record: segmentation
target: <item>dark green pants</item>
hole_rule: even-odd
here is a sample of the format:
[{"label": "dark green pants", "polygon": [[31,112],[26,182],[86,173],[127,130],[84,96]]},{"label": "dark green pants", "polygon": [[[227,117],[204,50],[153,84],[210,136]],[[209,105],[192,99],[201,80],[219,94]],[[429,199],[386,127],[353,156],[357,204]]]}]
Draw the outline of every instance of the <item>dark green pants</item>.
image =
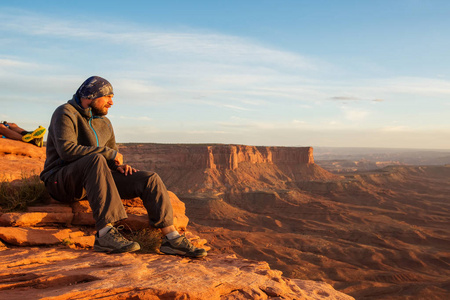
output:
[{"label": "dark green pants", "polygon": [[46,184],[47,189],[52,197],[57,200],[63,202],[70,202],[87,198],[90,204],[96,224],[97,231],[109,224],[128,218],[120,198],[127,199],[137,197],[141,198],[148,213],[149,221],[149,225],[158,228],[162,228],[173,225],[173,214],[172,207],[166,187],[159,176],[153,172],[139,171],[128,176],[116,171],[111,171],[105,158],[99,154],[91,154],[69,164],[51,175]]}]

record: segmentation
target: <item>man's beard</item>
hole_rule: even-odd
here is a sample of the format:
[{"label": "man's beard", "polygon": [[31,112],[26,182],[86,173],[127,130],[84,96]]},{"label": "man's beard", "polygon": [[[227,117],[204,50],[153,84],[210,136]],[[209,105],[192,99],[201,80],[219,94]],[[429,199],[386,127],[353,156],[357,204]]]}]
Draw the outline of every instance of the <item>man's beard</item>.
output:
[{"label": "man's beard", "polygon": [[107,115],[108,111],[109,110],[105,107],[101,107],[101,108],[96,106],[95,103],[96,105],[95,99],[91,102],[90,106],[92,110],[92,113],[97,116],[102,116]]}]

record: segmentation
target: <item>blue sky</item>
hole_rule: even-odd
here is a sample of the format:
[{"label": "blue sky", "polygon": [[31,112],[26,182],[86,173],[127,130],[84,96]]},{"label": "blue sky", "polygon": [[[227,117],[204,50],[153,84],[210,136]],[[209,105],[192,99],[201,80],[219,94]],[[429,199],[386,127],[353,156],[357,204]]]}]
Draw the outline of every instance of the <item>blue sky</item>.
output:
[{"label": "blue sky", "polygon": [[379,1],[100,1],[16,1],[2,0],[0,7],[0,119],[15,122],[27,129],[48,125],[54,108],[70,99],[80,84],[91,75],[106,77],[115,88],[114,104],[108,116],[114,124],[117,142],[197,143],[231,143],[257,145],[414,148],[450,149],[450,58],[450,1],[417,0]]}]

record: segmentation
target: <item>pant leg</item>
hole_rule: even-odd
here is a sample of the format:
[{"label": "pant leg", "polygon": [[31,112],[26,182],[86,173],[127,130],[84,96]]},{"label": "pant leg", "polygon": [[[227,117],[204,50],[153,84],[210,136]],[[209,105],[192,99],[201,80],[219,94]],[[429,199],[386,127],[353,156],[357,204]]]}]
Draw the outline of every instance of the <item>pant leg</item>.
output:
[{"label": "pant leg", "polygon": [[113,223],[126,218],[127,216],[110,170],[104,157],[99,154],[91,154],[71,163],[59,170],[49,178],[46,184],[48,190],[51,196],[57,200],[64,202],[70,202],[81,199],[86,195],[93,213],[93,216],[96,222],[96,229],[98,230],[104,227],[109,223]]},{"label": "pant leg", "polygon": [[161,228],[167,227],[173,225],[173,210],[167,190],[163,182],[157,173],[143,171],[139,171],[127,176],[117,171],[113,171],[112,174],[121,198],[128,198],[140,197],[143,201],[144,206],[146,209],[148,214],[150,226]]}]

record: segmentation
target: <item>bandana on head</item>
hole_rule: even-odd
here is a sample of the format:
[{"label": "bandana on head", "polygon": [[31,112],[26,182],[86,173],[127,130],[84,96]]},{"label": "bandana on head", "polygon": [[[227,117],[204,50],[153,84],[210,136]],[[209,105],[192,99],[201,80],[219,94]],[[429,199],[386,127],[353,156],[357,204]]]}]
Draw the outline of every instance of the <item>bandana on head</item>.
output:
[{"label": "bandana on head", "polygon": [[76,93],[79,98],[94,99],[105,96],[112,95],[114,94],[112,85],[105,79],[101,77],[97,76],[93,76],[86,79],[83,83],[78,89]]}]

